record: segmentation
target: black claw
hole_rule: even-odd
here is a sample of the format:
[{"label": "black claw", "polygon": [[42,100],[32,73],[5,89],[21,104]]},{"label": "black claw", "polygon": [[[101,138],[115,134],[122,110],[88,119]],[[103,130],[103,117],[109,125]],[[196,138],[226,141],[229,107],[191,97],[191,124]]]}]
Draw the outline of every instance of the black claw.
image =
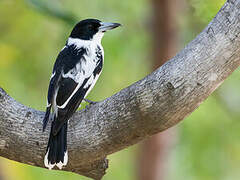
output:
[{"label": "black claw", "polygon": [[99,103],[97,102],[86,99],[83,100],[91,105],[95,105],[93,104]]}]

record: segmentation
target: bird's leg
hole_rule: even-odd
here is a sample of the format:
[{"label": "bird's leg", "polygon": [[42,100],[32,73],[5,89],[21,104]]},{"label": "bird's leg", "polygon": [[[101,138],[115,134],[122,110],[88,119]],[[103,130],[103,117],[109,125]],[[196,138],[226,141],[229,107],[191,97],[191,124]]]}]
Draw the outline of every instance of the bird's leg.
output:
[{"label": "bird's leg", "polygon": [[83,100],[91,105],[98,103],[97,102],[89,100],[85,98]]}]

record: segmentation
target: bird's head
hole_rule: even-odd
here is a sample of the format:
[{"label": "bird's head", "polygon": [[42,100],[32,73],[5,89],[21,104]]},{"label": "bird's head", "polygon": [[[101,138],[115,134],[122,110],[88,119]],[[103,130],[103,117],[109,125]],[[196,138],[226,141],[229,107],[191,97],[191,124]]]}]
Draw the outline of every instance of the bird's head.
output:
[{"label": "bird's head", "polygon": [[113,23],[101,22],[100,20],[94,19],[85,19],[76,24],[72,31],[70,35],[71,38],[77,38],[83,40],[90,40],[101,41],[102,38],[105,32],[109,30],[113,29],[121,25],[122,24],[117,23]]}]

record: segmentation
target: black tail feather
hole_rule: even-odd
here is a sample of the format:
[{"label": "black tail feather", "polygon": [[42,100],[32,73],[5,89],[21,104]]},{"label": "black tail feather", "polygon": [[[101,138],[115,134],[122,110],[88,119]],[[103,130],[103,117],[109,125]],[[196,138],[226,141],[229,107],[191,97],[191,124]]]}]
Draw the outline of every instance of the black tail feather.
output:
[{"label": "black tail feather", "polygon": [[68,160],[67,149],[67,122],[65,122],[57,134],[55,136],[52,132],[55,123],[53,120],[52,125],[49,139],[46,153],[44,161],[46,167],[47,167],[50,169],[52,169],[55,165],[58,166],[61,170],[62,166],[66,165]]},{"label": "black tail feather", "polygon": [[43,133],[45,131],[49,118],[51,110],[51,106],[50,106],[46,108],[46,111],[45,116],[43,120]]}]

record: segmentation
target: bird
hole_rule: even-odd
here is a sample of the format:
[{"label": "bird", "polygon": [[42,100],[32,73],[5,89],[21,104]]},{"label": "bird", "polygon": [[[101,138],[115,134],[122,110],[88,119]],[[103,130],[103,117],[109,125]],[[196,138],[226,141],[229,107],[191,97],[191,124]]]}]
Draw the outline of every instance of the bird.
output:
[{"label": "bird", "polygon": [[86,98],[89,92],[92,90],[102,71],[104,60],[104,50],[101,44],[101,41],[106,31],[119,27],[122,24],[116,23],[103,22],[97,19],[86,19],[79,22],[75,25],[68,38],[65,45],[58,55],[54,65],[48,89],[46,112],[43,121],[43,133],[45,130],[48,122],[51,120],[51,129],[44,159],[44,164],[49,170],[57,166],[60,170],[64,166],[66,166],[68,161],[67,144],[67,129],[69,120],[80,105],[83,100],[91,104],[94,103]]}]

